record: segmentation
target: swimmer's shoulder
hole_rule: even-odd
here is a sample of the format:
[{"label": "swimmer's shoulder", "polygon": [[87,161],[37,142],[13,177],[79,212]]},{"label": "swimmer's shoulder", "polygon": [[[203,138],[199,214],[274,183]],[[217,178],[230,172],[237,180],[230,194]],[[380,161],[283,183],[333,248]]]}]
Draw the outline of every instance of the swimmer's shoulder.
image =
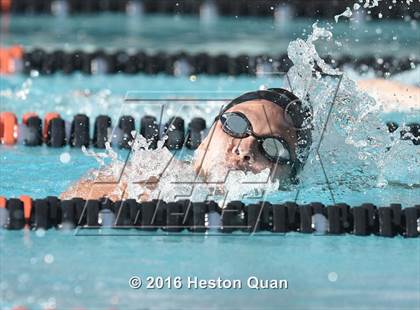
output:
[{"label": "swimmer's shoulder", "polygon": [[385,111],[413,109],[420,109],[420,88],[412,85],[407,85],[399,82],[381,79],[370,79],[368,80],[361,80],[357,82],[358,87],[374,98],[379,103],[382,105]]}]

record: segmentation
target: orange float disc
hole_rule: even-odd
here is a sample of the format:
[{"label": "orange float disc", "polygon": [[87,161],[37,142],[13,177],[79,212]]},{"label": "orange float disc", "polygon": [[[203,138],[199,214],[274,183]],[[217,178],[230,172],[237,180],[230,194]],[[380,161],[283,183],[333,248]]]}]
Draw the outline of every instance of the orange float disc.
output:
[{"label": "orange float disc", "polygon": [[25,113],[22,117],[22,123],[26,125],[27,124],[27,120],[32,117],[37,116],[38,116],[37,113],[33,112],[29,112]]},{"label": "orange float disc", "polygon": [[10,73],[10,65],[11,61],[9,51],[7,48],[0,48],[0,73],[2,74],[6,74]]},{"label": "orange float disc", "polygon": [[27,223],[29,223],[30,218],[31,214],[32,206],[32,199],[31,197],[26,195],[23,195],[18,198],[23,202],[24,208],[24,217]]},{"label": "orange float disc", "polygon": [[1,137],[1,142],[4,144],[8,145],[12,145],[16,143],[17,137],[17,119],[14,113],[8,112],[2,112],[0,115],[1,131],[0,129]]},{"label": "orange float disc", "polygon": [[23,48],[17,45],[15,45],[9,48],[1,48],[0,46],[0,73],[3,74],[7,74],[14,73],[16,69],[15,65],[16,61],[17,60],[22,59],[23,55]]},{"label": "orange float disc", "polygon": [[43,133],[44,139],[47,139],[49,126],[49,122],[53,119],[56,118],[60,118],[60,114],[55,112],[49,112],[44,116],[44,120]]},{"label": "orange float disc", "polygon": [[7,201],[5,197],[0,196],[0,208],[6,208],[6,203]]},{"label": "orange float disc", "polygon": [[0,2],[0,6],[3,12],[7,12],[10,11],[11,5],[11,1],[13,0],[1,0]]},{"label": "orange float disc", "polygon": [[12,58],[17,59],[21,59],[23,56],[23,51],[22,47],[18,45],[15,45],[9,48],[9,53]]}]

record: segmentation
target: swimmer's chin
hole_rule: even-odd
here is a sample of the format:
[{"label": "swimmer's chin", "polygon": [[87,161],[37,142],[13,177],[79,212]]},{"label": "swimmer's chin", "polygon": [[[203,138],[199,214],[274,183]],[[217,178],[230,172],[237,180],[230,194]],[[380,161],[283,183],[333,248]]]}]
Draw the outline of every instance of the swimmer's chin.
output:
[{"label": "swimmer's chin", "polygon": [[245,175],[257,175],[262,171],[254,171],[248,167],[240,168],[236,166],[232,165],[218,165],[207,169],[202,169],[199,175],[204,182],[209,183],[213,183],[224,182],[229,175],[230,174],[239,172]]},{"label": "swimmer's chin", "polygon": [[226,176],[227,176],[230,169],[227,169],[229,168],[222,166],[218,165],[206,169],[202,168],[198,171],[196,171],[196,174],[200,177],[203,182],[208,183],[212,183],[220,181],[223,181]]}]

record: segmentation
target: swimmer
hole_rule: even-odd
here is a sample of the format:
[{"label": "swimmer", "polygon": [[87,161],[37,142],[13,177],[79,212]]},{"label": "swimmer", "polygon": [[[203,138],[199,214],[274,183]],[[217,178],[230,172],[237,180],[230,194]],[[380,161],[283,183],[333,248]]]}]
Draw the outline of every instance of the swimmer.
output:
[{"label": "swimmer", "polygon": [[[196,174],[204,180],[208,180],[212,171],[242,170],[257,173],[269,168],[271,180],[278,180],[282,183],[295,182],[297,174],[304,164],[311,143],[310,112],[295,95],[284,89],[277,88],[246,93],[231,101],[217,116],[206,137],[198,147],[193,165]],[[126,184],[103,184],[92,187],[94,180],[81,180],[61,195],[62,198],[81,197],[85,199],[95,199],[106,197],[113,199],[122,199],[115,196],[116,187],[124,188]],[[154,177],[142,185],[152,190],[158,177]],[[101,181],[114,182],[113,176]]]},{"label": "swimmer", "polygon": [[[257,173],[269,168],[271,180],[278,180],[280,184],[297,182],[297,175],[305,163],[311,143],[310,110],[304,107],[299,99],[292,93],[283,89],[278,88],[247,93],[233,100],[219,113],[210,129],[209,133],[199,146],[192,164],[197,175],[204,181],[208,180],[213,171],[243,170]],[[381,80],[371,80],[358,82],[358,87],[372,95],[376,94],[378,100],[390,104],[396,96],[401,101],[398,105],[419,108],[419,88]],[[107,197],[113,200],[124,198],[115,194],[118,187],[122,193],[127,184],[102,184],[93,186],[94,180],[84,180],[77,182],[60,196],[64,199],[79,197],[86,199],[96,199]],[[143,185],[149,190],[153,190],[159,180],[158,176],[147,179]],[[116,181],[112,177],[100,181]],[[147,195],[138,198],[142,200],[147,200]]]}]

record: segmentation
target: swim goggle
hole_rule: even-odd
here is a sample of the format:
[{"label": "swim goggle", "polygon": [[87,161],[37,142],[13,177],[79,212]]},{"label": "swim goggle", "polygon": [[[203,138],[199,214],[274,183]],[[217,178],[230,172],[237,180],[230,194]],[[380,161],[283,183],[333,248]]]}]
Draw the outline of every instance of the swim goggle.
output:
[{"label": "swim goggle", "polygon": [[224,132],[234,138],[242,139],[251,136],[257,139],[260,150],[265,156],[268,159],[272,162],[284,165],[287,164],[292,164],[289,144],[281,137],[277,136],[265,135],[264,136],[256,135],[248,118],[242,112],[225,112],[219,117]]},{"label": "swim goggle", "polygon": [[[281,88],[270,88],[266,90],[260,90],[246,93],[232,100],[230,103],[223,107],[223,109],[215,119],[215,121],[219,120],[221,115],[226,114],[230,108],[238,104],[249,101],[263,99],[270,101],[281,107],[284,111],[292,120],[294,128],[296,132],[299,149],[309,149],[312,141],[311,126],[306,126],[308,119],[310,125],[312,117],[312,112],[310,108],[303,105],[299,98],[289,91]],[[283,157],[284,160],[280,160],[279,162],[291,163],[292,170],[291,175],[292,180],[296,183],[298,182],[296,177],[297,173],[303,165],[307,155],[291,162],[290,149],[287,143],[281,143],[282,147],[276,142],[272,143],[266,143],[266,148],[263,146],[263,152],[267,157],[279,159]],[[283,152],[283,148],[289,152],[289,156],[277,156]],[[268,147],[274,145],[277,147]],[[284,140],[280,138],[279,141]],[[241,132],[239,129],[237,132]]]}]

